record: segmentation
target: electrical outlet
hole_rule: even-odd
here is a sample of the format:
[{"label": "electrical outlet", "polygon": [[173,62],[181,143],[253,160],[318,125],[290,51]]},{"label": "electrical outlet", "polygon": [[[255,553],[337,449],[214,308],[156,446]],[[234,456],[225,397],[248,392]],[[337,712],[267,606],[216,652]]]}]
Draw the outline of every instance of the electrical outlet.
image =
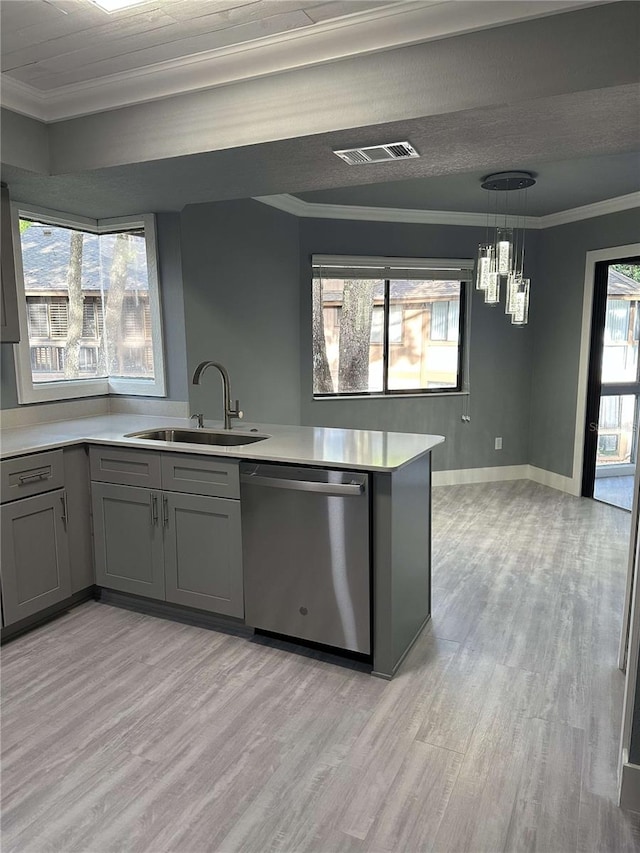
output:
[{"label": "electrical outlet", "polygon": [[495,440],[495,450],[502,450],[502,437],[496,437]]}]

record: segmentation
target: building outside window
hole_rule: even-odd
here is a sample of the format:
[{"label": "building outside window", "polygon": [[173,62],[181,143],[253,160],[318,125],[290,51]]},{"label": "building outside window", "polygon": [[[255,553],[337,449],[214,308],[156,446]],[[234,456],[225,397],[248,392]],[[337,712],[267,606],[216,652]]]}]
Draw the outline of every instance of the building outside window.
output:
[{"label": "building outside window", "polygon": [[460,391],[462,387],[462,352],[464,344],[464,308],[465,282],[470,276],[469,270],[456,265],[462,263],[405,259],[326,258],[315,256],[313,260],[313,333],[314,397],[358,395]]},{"label": "building outside window", "polygon": [[108,393],[119,393],[164,396],[164,372],[154,226],[153,217],[117,222],[77,222],[63,214],[47,217],[25,210],[19,210],[19,261],[16,266],[24,288],[24,302],[21,306],[23,332],[16,359],[20,403]]}]

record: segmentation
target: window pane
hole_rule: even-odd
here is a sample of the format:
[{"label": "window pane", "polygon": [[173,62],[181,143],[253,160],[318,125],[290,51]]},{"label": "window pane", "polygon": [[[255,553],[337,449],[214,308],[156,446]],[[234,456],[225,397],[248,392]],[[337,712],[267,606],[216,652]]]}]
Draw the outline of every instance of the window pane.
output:
[{"label": "window pane", "polygon": [[314,394],[332,393],[379,392],[383,390],[383,345],[378,310],[384,304],[384,281],[357,279],[350,280],[313,278],[313,346]]},{"label": "window pane", "polygon": [[606,309],[605,338],[606,343],[625,341],[627,337],[629,326],[629,304],[623,300],[608,297]]},{"label": "window pane", "polygon": [[85,305],[85,299],[100,300],[100,265],[98,236],[69,228],[21,219],[20,228],[32,376],[34,384],[87,377],[106,376],[104,358],[100,358],[100,342],[96,339],[96,357],[90,369],[81,354],[81,341],[90,331],[91,337],[96,337],[95,322],[91,325]]},{"label": "window pane", "polygon": [[403,339],[403,325],[404,309],[402,305],[390,305],[389,310],[389,344],[401,344]]},{"label": "window pane", "polygon": [[105,336],[107,341],[107,368],[109,377],[154,379],[154,371],[149,302],[149,287],[144,232],[126,232],[100,236],[100,254],[103,273],[102,288],[104,311]]},{"label": "window pane", "polygon": [[602,382],[623,382],[636,381],[638,365],[638,322],[637,307],[640,294],[640,265],[611,265],[608,274],[602,373]]},{"label": "window pane", "polygon": [[448,319],[447,340],[457,342],[459,338],[460,305],[459,300],[452,300],[448,302]]},{"label": "window pane", "polygon": [[436,341],[443,341],[447,339],[448,313],[448,302],[433,302],[431,308],[431,340]]},{"label": "window pane", "polygon": [[402,311],[402,328],[401,345],[390,347],[388,388],[395,391],[452,388],[458,387],[459,381],[458,369],[460,300],[462,291],[461,283],[453,281],[392,280],[390,284],[390,311]]},{"label": "window pane", "polygon": [[607,395],[601,397],[598,428],[598,450],[596,462],[598,468],[614,464],[635,464],[635,431],[634,427],[636,406],[636,395]]},{"label": "window pane", "polygon": [[371,335],[370,339],[371,343],[380,344],[384,344],[384,310],[383,306],[375,306],[373,309],[372,318]]}]

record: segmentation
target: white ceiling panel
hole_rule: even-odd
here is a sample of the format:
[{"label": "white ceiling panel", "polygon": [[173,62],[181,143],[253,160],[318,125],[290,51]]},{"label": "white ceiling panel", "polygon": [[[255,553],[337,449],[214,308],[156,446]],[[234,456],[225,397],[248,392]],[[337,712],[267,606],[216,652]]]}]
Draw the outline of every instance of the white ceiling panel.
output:
[{"label": "white ceiling panel", "polygon": [[[157,48],[170,44],[175,46],[173,58],[202,50],[197,44],[206,43],[208,34],[227,29],[234,30],[234,39],[246,40],[247,35],[236,29],[239,25],[262,20],[259,10],[254,7],[258,4],[254,3],[226,12],[219,12],[192,19],[184,19],[177,22],[164,18],[150,26],[140,25],[111,33],[107,40],[104,32],[91,31],[73,37],[66,46],[59,40],[50,43],[52,52],[49,57],[42,56],[36,67],[44,72],[60,73],[77,70],[103,60],[114,59],[131,54],[136,54],[136,60],[146,60],[139,52],[146,50]],[[291,11],[299,11],[300,0],[287,3],[277,3],[278,18]],[[195,43],[196,49],[186,41],[190,36],[200,39]],[[302,25],[309,25],[310,18],[301,16]],[[249,31],[249,38],[256,37]],[[283,28],[275,28],[279,33]]]},{"label": "white ceiling panel", "polygon": [[[14,59],[20,52],[25,51],[24,56],[19,56],[20,63],[36,62],[48,56],[56,55],[86,44],[105,42],[109,43],[125,33],[142,32],[149,28],[172,25],[176,22],[159,9],[150,9],[139,11],[135,16],[113,19],[95,9],[95,13],[84,11],[74,15],[63,16],[52,24],[38,22],[28,27],[12,32],[4,23],[4,6],[0,6],[0,18],[2,22],[2,47],[3,61],[8,58]],[[35,5],[40,0],[33,0]]]},{"label": "white ceiling panel", "polygon": [[66,71],[57,71],[48,66],[56,64],[56,60],[46,60],[36,66],[31,65],[11,72],[11,76],[28,83],[43,91],[54,89],[58,87],[132,70],[149,65],[227,46],[238,44],[308,26],[310,21],[303,11],[296,11],[241,25],[205,33],[116,56]]},{"label": "white ceiling panel", "polygon": [[2,71],[10,77],[44,91],[109,75],[130,71],[160,62],[182,58],[203,52],[259,39],[370,9],[398,5],[398,1],[362,0],[351,2],[318,3],[311,0],[156,0],[110,15],[99,9],[89,0],[6,0],[0,6],[2,25]]}]

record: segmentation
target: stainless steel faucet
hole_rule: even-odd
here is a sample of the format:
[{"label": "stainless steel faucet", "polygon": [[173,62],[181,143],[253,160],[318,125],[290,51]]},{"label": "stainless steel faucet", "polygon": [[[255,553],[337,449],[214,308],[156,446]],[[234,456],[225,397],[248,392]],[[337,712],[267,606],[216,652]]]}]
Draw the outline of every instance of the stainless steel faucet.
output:
[{"label": "stainless steel faucet", "polygon": [[228,430],[231,429],[231,418],[243,418],[243,413],[239,408],[239,401],[235,399],[235,408],[231,405],[230,382],[228,373],[224,366],[214,361],[203,361],[198,366],[194,372],[192,382],[196,385],[200,384],[201,377],[207,368],[212,367],[216,367],[222,377],[223,393],[224,421],[224,428]]}]

